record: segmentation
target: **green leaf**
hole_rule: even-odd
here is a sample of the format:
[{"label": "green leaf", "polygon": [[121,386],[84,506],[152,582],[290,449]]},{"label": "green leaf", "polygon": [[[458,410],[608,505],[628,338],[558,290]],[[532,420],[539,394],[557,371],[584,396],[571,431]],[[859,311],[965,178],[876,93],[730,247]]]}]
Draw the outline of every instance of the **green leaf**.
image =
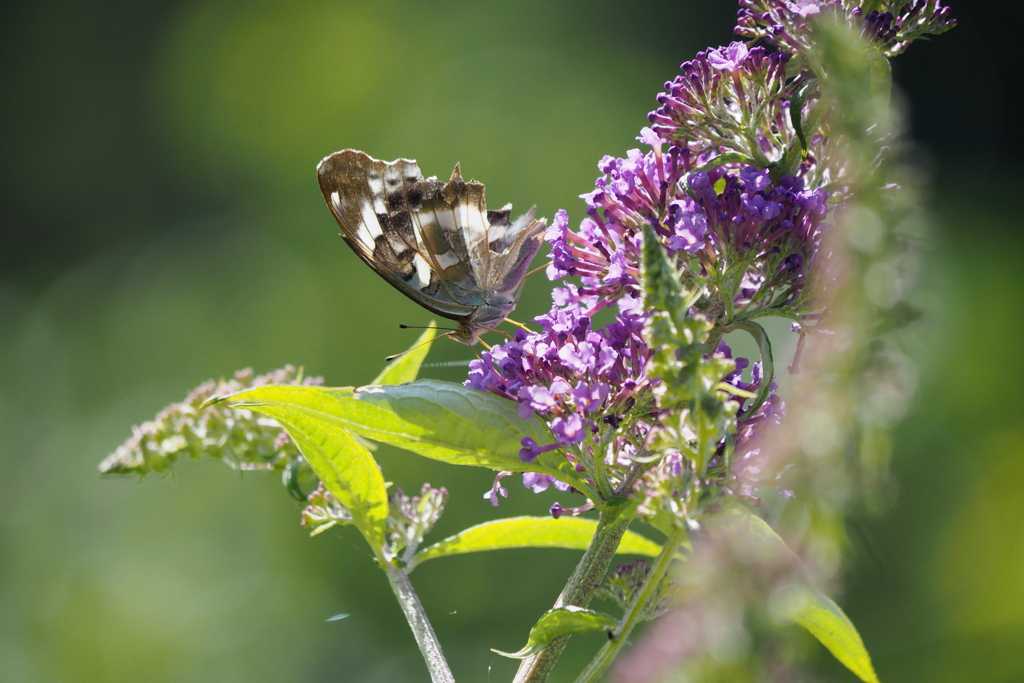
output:
[{"label": "green leaf", "polygon": [[733,329],[742,330],[751,335],[757,344],[762,365],[761,381],[758,393],[754,401],[745,408],[752,415],[769,397],[774,376],[773,354],[770,339],[762,326],[751,320],[734,322],[731,326],[722,329],[727,332]]},{"label": "green leaf", "polygon": [[[482,551],[516,548],[558,548],[584,550],[589,546],[597,526],[596,520],[563,517],[559,519],[548,517],[517,517],[488,522],[468,528],[453,536],[420,551],[412,561],[413,566],[434,558]],[[626,531],[616,553],[655,557],[662,551],[659,544],[636,533]]]},{"label": "green leaf", "polygon": [[808,145],[803,126],[803,109],[806,103],[808,94],[812,93],[816,84],[814,80],[811,79],[798,88],[794,94],[790,103],[790,119],[802,148],[806,152]]},{"label": "green leaf", "polygon": [[518,652],[508,653],[493,649],[492,651],[502,656],[515,659],[525,659],[541,651],[556,638],[564,635],[579,634],[602,630],[611,632],[616,626],[618,621],[609,615],[574,606],[551,609],[544,614],[530,632],[527,645]]},{"label": "green leaf", "polygon": [[836,603],[826,596],[805,586],[794,587],[773,604],[780,614],[802,626],[830,651],[835,658],[866,683],[880,683],[877,675],[873,668],[870,657],[858,632],[850,620]]},{"label": "green leaf", "polygon": [[[779,614],[803,627],[831,652],[836,659],[866,683],[879,683],[869,655],[859,634],[853,624],[836,603],[816,590],[805,581],[801,580],[785,589],[781,598],[772,601],[772,606]],[[783,540],[765,521],[742,506],[732,506],[723,516],[731,532],[747,532],[755,548],[771,555],[788,555],[795,561],[800,561]]]},{"label": "green leaf", "polygon": [[264,386],[229,396],[228,400],[239,406],[280,405],[378,442],[387,443],[423,456],[452,464],[470,465],[515,472],[529,471],[548,474],[582,491],[589,487],[572,472],[558,468],[565,459],[554,453],[545,453],[529,464],[519,458],[522,437],[530,437],[540,444],[550,444],[553,439],[543,421],[537,415],[526,421],[519,417],[517,404],[494,395],[457,384],[432,380],[419,380],[396,386],[367,386],[356,389],[300,386]]},{"label": "green leaf", "polygon": [[[265,404],[248,406],[274,419],[286,429],[319,479],[335,498],[352,513],[352,521],[376,550],[383,546],[388,508],[385,482],[377,464],[369,452],[347,432],[330,421],[324,421],[288,406]],[[300,387],[279,387],[285,389]]]},{"label": "green leaf", "polygon": [[376,385],[395,385],[415,381],[423,361],[426,357],[437,334],[437,329],[434,321],[431,321],[415,343],[405,352],[388,364],[385,368],[371,384]]}]

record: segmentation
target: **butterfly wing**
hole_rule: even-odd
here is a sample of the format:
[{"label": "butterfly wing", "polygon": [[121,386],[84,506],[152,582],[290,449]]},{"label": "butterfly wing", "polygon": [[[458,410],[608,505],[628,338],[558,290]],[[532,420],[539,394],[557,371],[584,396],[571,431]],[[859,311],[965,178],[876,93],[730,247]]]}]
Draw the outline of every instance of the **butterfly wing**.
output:
[{"label": "butterfly wing", "polygon": [[485,186],[477,181],[464,182],[457,164],[450,181],[443,190],[450,212],[436,205],[432,221],[421,212],[419,229],[443,276],[442,280],[456,299],[473,304],[475,313],[462,322],[470,329],[487,330],[503,320],[515,305],[515,291],[521,283],[531,260],[539,249],[546,224],[544,220],[533,220],[535,207],[514,222],[510,222],[511,204],[497,211],[486,211]]},{"label": "butterfly wing", "polygon": [[490,329],[515,307],[515,293],[541,243],[545,221],[533,219],[535,208],[514,222],[510,222],[510,204],[498,211],[487,211],[483,183],[464,181],[457,164],[448,184],[433,178],[424,179],[415,161],[403,159],[385,163],[357,150],[344,150],[326,157],[318,167],[319,182],[324,198],[342,229],[342,235],[359,257],[398,290],[430,311],[460,323],[460,340],[472,344],[480,332]]},{"label": "butterfly wing", "polygon": [[485,280],[489,292],[512,295],[522,282],[529,266],[542,244],[546,223],[545,219],[534,220],[536,206],[532,208],[513,223],[509,223],[510,205],[497,212],[492,212],[493,217],[489,234],[489,249],[492,253],[491,268]]},{"label": "butterfly wing", "polygon": [[490,255],[485,244],[488,226],[483,184],[477,182],[464,183],[457,164],[449,182],[442,188],[440,201],[432,202],[414,215],[415,229],[442,284],[452,298],[475,308],[484,302],[486,292],[483,285],[488,268]]},{"label": "butterfly wing", "polygon": [[[446,287],[442,276],[446,271],[462,280],[472,279],[471,274],[450,270],[468,267],[458,254],[436,253],[425,238],[425,226],[440,222],[439,216],[449,215],[453,212],[444,195],[446,185],[433,178],[425,180],[415,161],[400,159],[393,162],[381,162],[358,150],[344,150],[328,156],[318,165],[318,179],[324,198],[342,229],[342,236],[359,257],[399,291],[434,313],[461,322],[473,313],[473,302]],[[476,284],[466,281],[470,289]]]}]

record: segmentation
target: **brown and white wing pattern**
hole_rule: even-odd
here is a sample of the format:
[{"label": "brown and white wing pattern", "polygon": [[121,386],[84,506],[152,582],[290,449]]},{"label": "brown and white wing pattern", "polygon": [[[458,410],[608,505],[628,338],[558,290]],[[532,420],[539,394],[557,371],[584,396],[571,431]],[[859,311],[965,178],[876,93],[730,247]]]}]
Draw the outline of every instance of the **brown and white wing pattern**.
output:
[{"label": "brown and white wing pattern", "polygon": [[343,150],[324,159],[318,167],[318,178],[324,198],[342,229],[342,236],[358,256],[394,287],[421,305],[438,314],[453,319],[471,314],[473,308],[452,297],[442,286],[428,252],[417,235],[415,213],[440,200],[444,184],[433,178],[425,180],[415,161],[400,159],[393,162],[381,162],[357,150]]},{"label": "brown and white wing pattern", "polygon": [[487,212],[483,185],[477,181],[465,182],[457,164],[447,184],[433,177],[424,179],[415,161],[403,159],[385,163],[357,150],[344,150],[326,157],[318,167],[319,182],[324,198],[341,227],[344,239],[366,263],[397,289],[427,309],[458,322],[460,342],[474,343],[479,333],[499,324],[515,305],[515,294],[533,257],[539,249],[545,222],[533,219],[534,210],[510,223],[510,205],[498,211]]},{"label": "brown and white wing pattern", "polygon": [[534,220],[536,206],[509,225],[510,204],[498,212],[490,212],[499,220],[491,222],[489,250],[494,254],[488,280],[489,291],[512,294],[519,288],[530,264],[542,244],[546,225],[544,219]]}]

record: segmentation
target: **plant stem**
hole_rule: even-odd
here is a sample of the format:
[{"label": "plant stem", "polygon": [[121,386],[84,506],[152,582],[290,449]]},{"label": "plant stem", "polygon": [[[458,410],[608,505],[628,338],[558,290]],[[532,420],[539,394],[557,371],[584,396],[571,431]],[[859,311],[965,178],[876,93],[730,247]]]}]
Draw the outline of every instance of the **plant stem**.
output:
[{"label": "plant stem", "polygon": [[686,529],[678,529],[668,538],[650,571],[640,591],[635,595],[612,638],[608,641],[577,679],[575,683],[593,683],[604,673],[627,642],[631,631],[639,622],[645,609],[655,595],[669,567],[679,548],[688,536]]},{"label": "plant stem", "polygon": [[439,642],[405,571],[389,562],[381,562],[393,591],[413,633],[431,676],[432,683],[454,683],[455,680],[445,659]]},{"label": "plant stem", "polygon": [[[602,510],[592,541],[555,603],[554,608],[572,605],[586,608],[604,577],[622,537],[632,519],[619,519],[616,510],[609,512]],[[546,680],[565,647],[570,636],[566,635],[555,639],[541,652],[522,661],[513,683],[540,683]]]}]

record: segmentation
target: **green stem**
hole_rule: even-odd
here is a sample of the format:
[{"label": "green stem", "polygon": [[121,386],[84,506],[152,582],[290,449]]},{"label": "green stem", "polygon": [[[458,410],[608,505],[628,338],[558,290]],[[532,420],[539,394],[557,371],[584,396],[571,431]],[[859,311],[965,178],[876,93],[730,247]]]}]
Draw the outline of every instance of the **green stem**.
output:
[{"label": "green stem", "polygon": [[694,170],[694,172],[708,172],[729,163],[739,163],[748,164],[752,161],[748,156],[734,152],[730,152],[715,157],[706,163]]},{"label": "green stem", "polygon": [[381,561],[393,591],[412,631],[430,673],[432,683],[454,683],[455,680],[445,659],[439,642],[405,571],[389,562]]},{"label": "green stem", "polygon": [[611,664],[627,642],[632,631],[642,618],[645,609],[655,596],[668,569],[679,548],[686,540],[688,536],[686,529],[678,529],[669,537],[649,573],[641,589],[634,597],[622,619],[617,630],[577,679],[575,683],[591,683],[598,680]]},{"label": "green stem", "polygon": [[601,496],[601,500],[607,501],[611,496],[613,491],[607,476],[604,449],[605,444],[603,436],[595,443],[592,436],[587,429],[586,444],[591,446],[591,455],[590,459],[594,464],[594,472],[595,484]]},{"label": "green stem", "polygon": [[[555,608],[571,605],[582,607],[587,607],[605,575],[622,537],[632,519],[619,519],[616,511],[602,511],[591,543],[555,603]],[[523,660],[515,678],[514,683],[540,683],[546,680],[565,647],[570,636],[566,635],[553,640],[550,645],[538,654]]]}]

